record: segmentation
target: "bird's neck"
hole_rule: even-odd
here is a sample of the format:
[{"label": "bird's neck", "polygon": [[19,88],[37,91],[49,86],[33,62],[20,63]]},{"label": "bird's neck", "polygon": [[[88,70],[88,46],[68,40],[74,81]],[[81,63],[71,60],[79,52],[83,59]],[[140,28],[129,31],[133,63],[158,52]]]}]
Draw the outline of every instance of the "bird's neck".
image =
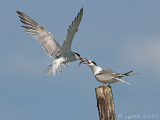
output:
[{"label": "bird's neck", "polygon": [[102,68],[98,66],[90,66],[90,67],[92,70],[94,75],[97,75],[95,74],[99,73],[100,70],[101,72]]}]

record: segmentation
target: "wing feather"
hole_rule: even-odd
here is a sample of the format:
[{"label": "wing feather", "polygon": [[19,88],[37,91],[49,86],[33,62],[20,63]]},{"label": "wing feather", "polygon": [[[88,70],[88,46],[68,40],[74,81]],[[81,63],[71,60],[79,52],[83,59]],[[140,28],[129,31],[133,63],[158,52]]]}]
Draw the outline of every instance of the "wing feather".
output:
[{"label": "wing feather", "polygon": [[125,83],[129,85],[131,85],[131,84],[119,78],[114,78],[114,79],[123,83]]},{"label": "wing feather", "polygon": [[19,11],[16,12],[18,13],[21,20],[20,21],[27,26],[21,26],[25,28],[25,30],[28,34],[29,35],[35,37],[42,46],[47,53],[48,56],[52,57],[54,54],[54,56],[58,56],[60,54],[61,48],[60,46],[55,39],[53,35],[39,24],[31,18],[25,14]]},{"label": "wing feather", "polygon": [[115,76],[111,73],[114,73],[110,70],[103,70],[101,71],[94,76],[97,77],[97,78],[105,80],[106,78],[109,79],[113,79]]},{"label": "wing feather", "polygon": [[67,36],[63,43],[61,53],[63,53],[61,54],[66,53],[71,51],[71,47],[72,41],[76,32],[78,31],[78,28],[82,18],[83,14],[83,8],[81,8],[80,12],[78,14],[75,18],[74,21],[73,20],[71,25],[69,25],[69,29],[67,31]]}]

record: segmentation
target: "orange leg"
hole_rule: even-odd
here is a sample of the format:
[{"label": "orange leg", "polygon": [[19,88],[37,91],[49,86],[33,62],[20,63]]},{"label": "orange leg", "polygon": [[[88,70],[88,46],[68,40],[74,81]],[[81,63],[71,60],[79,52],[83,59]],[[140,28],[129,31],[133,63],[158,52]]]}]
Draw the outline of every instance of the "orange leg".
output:
[{"label": "orange leg", "polygon": [[103,86],[107,83],[103,82],[105,83],[101,86]]},{"label": "orange leg", "polygon": [[99,88],[104,86],[106,83],[104,81],[103,85],[99,86]]}]

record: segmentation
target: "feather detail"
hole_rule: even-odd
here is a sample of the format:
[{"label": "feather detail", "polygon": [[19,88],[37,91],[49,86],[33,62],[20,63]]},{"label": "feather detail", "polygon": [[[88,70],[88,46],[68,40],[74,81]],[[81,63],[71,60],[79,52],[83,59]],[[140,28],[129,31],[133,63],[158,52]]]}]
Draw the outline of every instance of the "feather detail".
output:
[{"label": "feather detail", "polygon": [[114,79],[123,83],[125,83],[129,85],[131,85],[131,84],[119,78],[114,78]]}]

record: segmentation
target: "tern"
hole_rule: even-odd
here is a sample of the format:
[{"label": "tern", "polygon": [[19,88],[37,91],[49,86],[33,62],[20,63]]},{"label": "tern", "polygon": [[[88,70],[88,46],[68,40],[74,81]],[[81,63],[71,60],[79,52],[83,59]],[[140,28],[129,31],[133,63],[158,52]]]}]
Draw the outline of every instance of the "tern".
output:
[{"label": "tern", "polygon": [[40,43],[42,47],[46,52],[49,57],[55,56],[55,58],[52,63],[48,68],[46,71],[47,73],[48,71],[48,75],[53,75],[53,76],[57,73],[61,72],[62,70],[62,66],[67,66],[66,63],[71,62],[78,60],[84,61],[83,60],[80,56],[81,55],[75,52],[72,52],[71,47],[72,41],[75,35],[75,34],[78,30],[79,25],[81,21],[83,14],[83,6],[80,11],[72,23],[69,27],[67,33],[67,35],[64,41],[62,46],[60,46],[52,34],[39,24],[27,15],[19,11],[16,12],[19,14],[20,20],[26,26],[21,26],[25,28],[25,30],[28,34],[29,35],[35,37],[39,43]]},{"label": "tern", "polygon": [[83,64],[87,64],[91,69],[94,75],[97,80],[98,81],[102,83],[105,83],[101,86],[105,86],[103,85],[109,83],[108,86],[112,83],[119,82],[117,81],[124,83],[131,85],[131,84],[121,79],[122,77],[134,75],[136,74],[129,74],[134,71],[130,71],[125,73],[116,73],[109,69],[107,70],[105,70],[97,65],[93,60],[88,60],[85,58],[86,59],[84,60],[88,62]]}]

